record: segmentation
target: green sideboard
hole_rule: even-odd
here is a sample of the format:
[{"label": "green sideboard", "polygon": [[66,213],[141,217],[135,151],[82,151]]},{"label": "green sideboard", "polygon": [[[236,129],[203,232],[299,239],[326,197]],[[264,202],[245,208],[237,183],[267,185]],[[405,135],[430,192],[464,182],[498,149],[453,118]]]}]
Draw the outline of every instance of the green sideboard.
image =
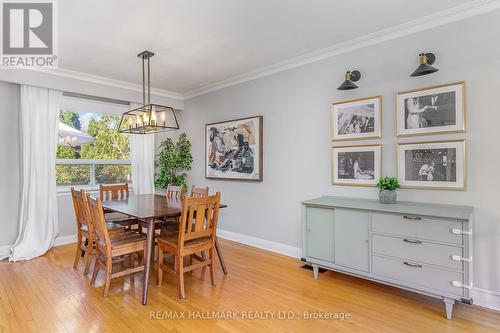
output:
[{"label": "green sideboard", "polygon": [[303,212],[303,259],[312,265],[314,277],[317,280],[319,267],[353,275],[442,299],[445,304],[447,318],[451,320],[453,304],[456,300],[471,303],[470,290],[472,286],[472,216],[473,208],[468,206],[443,205],[412,202],[399,202],[395,204],[382,204],[375,200],[341,197],[325,196],[302,202]]}]

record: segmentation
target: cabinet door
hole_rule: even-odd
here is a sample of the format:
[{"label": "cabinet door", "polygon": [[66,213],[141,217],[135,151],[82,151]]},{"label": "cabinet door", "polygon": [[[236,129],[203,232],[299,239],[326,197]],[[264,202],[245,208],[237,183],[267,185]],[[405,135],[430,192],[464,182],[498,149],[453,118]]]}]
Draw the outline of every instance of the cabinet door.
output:
[{"label": "cabinet door", "polygon": [[306,210],[306,242],[307,256],[318,259],[330,262],[333,262],[334,254],[334,226],[333,209],[314,208],[308,207]]},{"label": "cabinet door", "polygon": [[334,217],[335,221],[335,227],[334,231],[335,239],[335,264],[341,266],[367,272],[369,271],[369,249],[368,245],[369,229],[369,214],[366,212],[362,212],[350,210],[335,209]]}]

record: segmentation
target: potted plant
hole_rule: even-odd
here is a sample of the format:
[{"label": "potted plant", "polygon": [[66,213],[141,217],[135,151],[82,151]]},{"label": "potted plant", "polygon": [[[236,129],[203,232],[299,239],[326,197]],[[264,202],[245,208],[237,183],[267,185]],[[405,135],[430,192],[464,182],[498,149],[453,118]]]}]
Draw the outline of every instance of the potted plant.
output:
[{"label": "potted plant", "polygon": [[391,204],[396,202],[397,196],[396,190],[400,187],[399,180],[395,177],[390,177],[387,176],[380,178],[376,185],[376,187],[380,189],[379,194],[379,201],[382,203]]},{"label": "potted plant", "polygon": [[166,189],[169,184],[183,187],[186,193],[188,189],[187,184],[187,174],[184,172],[191,169],[191,165],[193,161],[191,150],[191,144],[185,133],[182,133],[175,144],[172,138],[168,138],[161,143],[160,150],[156,156],[155,164],[156,170],[155,187]]}]

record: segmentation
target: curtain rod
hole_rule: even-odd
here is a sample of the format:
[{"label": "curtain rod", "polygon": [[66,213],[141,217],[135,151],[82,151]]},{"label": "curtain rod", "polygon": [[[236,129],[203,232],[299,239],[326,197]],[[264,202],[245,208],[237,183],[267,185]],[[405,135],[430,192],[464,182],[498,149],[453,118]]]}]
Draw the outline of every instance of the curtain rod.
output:
[{"label": "curtain rod", "polygon": [[89,95],[82,94],[64,91],[62,96],[73,97],[83,99],[91,100],[100,102],[104,102],[122,105],[125,105],[130,106],[130,102],[114,99],[108,98]]}]

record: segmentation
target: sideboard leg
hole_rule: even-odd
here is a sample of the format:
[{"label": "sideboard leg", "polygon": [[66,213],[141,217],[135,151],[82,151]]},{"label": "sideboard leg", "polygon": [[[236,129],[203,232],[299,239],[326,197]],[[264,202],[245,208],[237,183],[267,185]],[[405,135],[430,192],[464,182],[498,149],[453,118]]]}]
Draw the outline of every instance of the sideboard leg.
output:
[{"label": "sideboard leg", "polygon": [[318,266],[313,264],[312,266],[313,268],[313,273],[314,279],[318,279],[319,272],[319,268]]},{"label": "sideboard leg", "polygon": [[455,300],[453,299],[444,297],[443,300],[445,304],[446,312],[447,319],[451,320],[452,318],[452,314],[453,306],[455,302]]}]

